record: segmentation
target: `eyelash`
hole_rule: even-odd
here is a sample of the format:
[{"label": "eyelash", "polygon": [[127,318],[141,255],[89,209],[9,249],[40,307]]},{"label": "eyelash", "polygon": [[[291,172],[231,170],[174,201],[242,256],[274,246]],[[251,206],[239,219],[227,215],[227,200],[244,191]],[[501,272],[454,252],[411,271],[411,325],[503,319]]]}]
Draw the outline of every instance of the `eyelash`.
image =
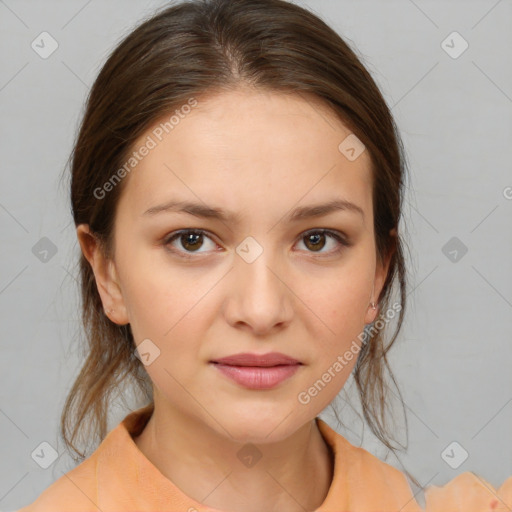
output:
[{"label": "eyelash", "polygon": [[[193,252],[188,252],[174,249],[169,247],[172,242],[180,237],[181,235],[186,234],[204,235],[215,243],[215,242],[209,235],[207,231],[200,229],[194,229],[190,228],[177,231],[172,233],[164,239],[164,247],[170,252],[186,259],[197,259]],[[348,241],[342,234],[332,230],[320,228],[306,231],[298,238],[301,240],[312,234],[325,234],[336,240],[341,246],[333,251],[326,253],[316,253],[313,251],[307,251],[313,254],[319,254],[321,258],[325,255],[331,256],[336,255],[351,245]]]}]

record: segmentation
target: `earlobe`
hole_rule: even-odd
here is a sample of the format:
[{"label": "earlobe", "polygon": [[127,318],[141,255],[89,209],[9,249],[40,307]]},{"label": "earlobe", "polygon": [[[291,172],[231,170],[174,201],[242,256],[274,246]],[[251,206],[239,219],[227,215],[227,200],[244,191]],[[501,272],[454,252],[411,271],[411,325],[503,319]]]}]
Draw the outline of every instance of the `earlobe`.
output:
[{"label": "earlobe", "polygon": [[[369,324],[375,321],[380,312],[378,300],[387,277],[391,260],[395,250],[395,244],[392,244],[388,253],[382,262],[378,262],[374,278],[374,285],[372,294],[365,318],[365,323]],[[396,236],[396,229],[392,229],[389,233],[394,240]]]},{"label": "earlobe", "polygon": [[109,312],[108,317],[114,322],[122,325],[129,323],[124,302],[118,280],[114,262],[106,257],[100,241],[91,231],[87,224],[82,224],[77,227],[77,237],[83,254],[89,263],[94,274],[97,287],[103,306],[104,310]]},{"label": "earlobe", "polygon": [[364,322],[365,324],[369,324],[374,322],[379,312],[379,307],[376,301],[372,301],[368,306]]},{"label": "earlobe", "polygon": [[384,283],[387,275],[388,263],[387,265],[386,261],[384,265],[379,263],[377,265],[373,283],[373,288],[369,303],[367,309],[365,319],[365,323],[368,324],[373,323],[376,319],[380,311],[379,297]]}]

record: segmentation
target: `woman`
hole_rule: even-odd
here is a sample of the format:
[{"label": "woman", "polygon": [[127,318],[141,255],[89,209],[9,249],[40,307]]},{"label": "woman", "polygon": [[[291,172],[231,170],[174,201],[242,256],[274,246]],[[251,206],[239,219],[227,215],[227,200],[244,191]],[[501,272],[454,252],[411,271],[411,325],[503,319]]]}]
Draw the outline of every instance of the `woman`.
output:
[{"label": "woman", "polygon": [[[400,139],[389,111],[374,81],[349,47],[331,28],[307,10],[281,0],[197,0],[170,6],[136,28],[111,54],[92,88],[72,157],[71,200],[82,255],[80,264],[84,325],[89,344],[88,358],[69,395],[62,417],[62,432],[67,445],[83,458],[75,443],[80,434],[98,433],[101,443],[91,456],[58,480],[24,511],[146,510],[193,511],[420,511],[404,473],[348,442],[317,416],[332,403],[353,371],[364,415],[376,436],[392,450],[392,437],[386,428],[386,355],[401,327],[405,304],[405,267],[399,227],[405,168]],[[109,397],[126,382],[137,383],[149,405],[131,413],[106,436]],[[384,333],[396,316],[397,328],[387,344]],[[400,301],[392,300],[392,284],[398,285]]]}]

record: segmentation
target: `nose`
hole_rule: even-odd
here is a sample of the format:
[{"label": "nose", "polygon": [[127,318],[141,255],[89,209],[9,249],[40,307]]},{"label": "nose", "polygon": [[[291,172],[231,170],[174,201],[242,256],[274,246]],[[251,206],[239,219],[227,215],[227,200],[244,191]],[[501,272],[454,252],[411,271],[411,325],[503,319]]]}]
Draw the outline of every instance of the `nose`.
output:
[{"label": "nose", "polygon": [[288,325],[291,321],[293,314],[294,295],[282,265],[278,265],[275,258],[271,258],[271,251],[264,251],[253,261],[236,253],[233,265],[234,267],[230,273],[230,280],[227,284],[226,298],[224,312],[228,323],[234,327],[245,329],[258,336],[268,335]]}]

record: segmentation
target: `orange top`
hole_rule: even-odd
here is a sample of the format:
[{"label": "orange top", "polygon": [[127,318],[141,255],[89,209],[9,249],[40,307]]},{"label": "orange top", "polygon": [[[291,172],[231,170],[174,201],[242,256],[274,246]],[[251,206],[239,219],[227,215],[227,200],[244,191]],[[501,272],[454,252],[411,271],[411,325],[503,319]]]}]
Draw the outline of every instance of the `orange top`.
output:
[{"label": "orange top", "polygon": [[[152,404],[126,415],[123,421],[107,435],[91,456],[50,485],[35,501],[17,512],[150,512],[222,512],[197,502],[185,494],[159,471],[142,453],[133,440],[143,429],[153,410]],[[316,421],[322,435],[334,453],[334,473],[332,482],[324,502],[315,512],[421,512],[421,508],[415,500],[406,478],[402,472],[379,459],[364,449],[353,445],[317,417]],[[460,508],[453,508],[452,504],[464,506],[464,512],[468,511],[464,498],[479,499],[478,503],[486,504],[487,508],[470,509],[481,511],[509,511],[511,508],[492,508],[492,500],[496,500],[495,492],[487,494],[487,488],[472,473],[465,473],[443,488],[429,487],[425,493],[427,510],[439,512],[448,510],[443,496],[452,498],[450,512],[456,512]],[[512,506],[512,476],[499,490],[508,492],[507,498]],[[471,487],[473,494],[458,493],[457,482]]]}]

